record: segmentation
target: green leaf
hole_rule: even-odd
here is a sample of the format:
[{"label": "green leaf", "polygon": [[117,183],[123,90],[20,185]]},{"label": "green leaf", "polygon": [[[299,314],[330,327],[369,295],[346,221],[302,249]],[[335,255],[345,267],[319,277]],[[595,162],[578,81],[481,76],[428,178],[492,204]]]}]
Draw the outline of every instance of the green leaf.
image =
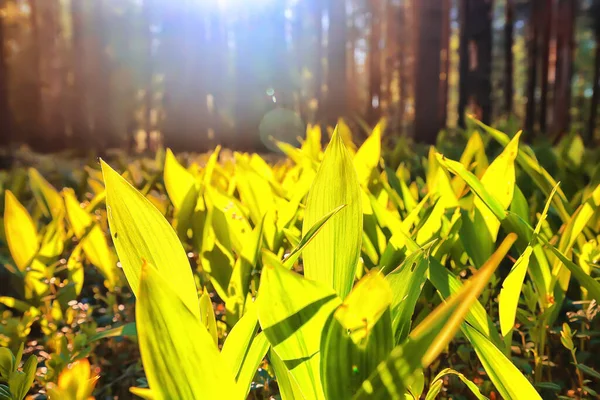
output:
[{"label": "green leaf", "polygon": [[463,382],[478,400],[487,400],[488,398],[481,393],[477,385],[462,374],[450,368],[446,368],[438,373],[432,381],[431,387],[426,396],[425,400],[435,400],[437,396],[441,390],[443,385],[443,377],[450,374],[455,375]]},{"label": "green leaf", "polygon": [[290,371],[301,390],[305,398],[324,399],[320,373],[320,345],[323,328],[328,317],[339,304],[340,300],[332,289],[322,283],[312,281],[304,278],[279,265],[264,265],[257,300],[258,316],[262,329],[273,349]]},{"label": "green leaf", "polygon": [[269,352],[269,360],[274,370],[278,386],[282,400],[304,400],[305,398],[302,394],[302,392],[286,366],[277,354],[271,349]]},{"label": "green leaf", "polygon": [[467,324],[463,324],[463,332],[473,346],[477,355],[490,379],[503,398],[508,399],[542,399],[536,391],[529,381],[517,368],[492,342],[476,329]]},{"label": "green leaf", "polygon": [[598,380],[600,380],[600,373],[592,368],[586,365],[582,364],[576,364],[576,367],[586,374]]},{"label": "green leaf", "polygon": [[5,195],[4,224],[5,234],[9,250],[18,270],[25,274],[25,285],[39,295],[44,293],[48,286],[40,281],[44,279],[46,268],[42,263],[35,259],[40,245],[37,234],[37,229],[30,215],[26,209],[17,199],[10,190],[6,190]]},{"label": "green leaf", "polygon": [[314,225],[305,233],[300,241],[283,261],[283,265],[289,269],[291,269],[303,250],[317,234],[323,227],[327,221],[345,207],[345,205],[341,205],[336,208],[330,212],[314,223]]},{"label": "green leaf", "polygon": [[74,195],[73,191],[69,189],[64,191],[65,202],[68,217],[72,228],[76,236],[81,242],[82,249],[90,263],[99,268],[99,269],[106,278],[107,282],[107,287],[112,290],[118,282],[115,257],[109,248],[106,238],[102,229],[84,209],[80,205]]},{"label": "green leaf", "polygon": [[38,362],[35,355],[31,355],[24,364],[23,371],[13,371],[8,380],[10,390],[15,400],[23,400],[32,386],[34,381]]},{"label": "green leaf", "polygon": [[499,297],[499,315],[501,331],[503,336],[509,335],[513,328],[518,307],[518,303],[524,280],[528,267],[533,248],[528,246],[525,251],[516,262],[506,278],[503,282]]},{"label": "green leaf", "polygon": [[[522,169],[528,174],[539,189],[548,197],[557,183],[547,171],[541,167],[535,158],[531,149],[525,147],[517,155],[516,160]],[[510,137],[505,134],[482,123],[469,115],[469,119],[478,125],[499,143],[506,147],[510,141]],[[559,188],[557,194],[559,195],[554,199],[554,203],[562,218],[566,222],[570,215],[568,201],[563,191]]]},{"label": "green leaf", "polygon": [[[429,257],[429,274],[428,278],[439,293],[445,299],[461,291],[464,286],[458,278],[450,271],[446,268],[434,257]],[[491,319],[486,312],[485,309],[479,301],[475,301],[465,319],[470,324],[490,338],[496,345],[501,345],[501,341],[493,321]]]},{"label": "green leaf", "polygon": [[107,164],[102,161],[102,167],[107,193],[107,212],[110,231],[125,274],[133,292],[137,295],[140,280],[141,266],[145,261],[155,266],[163,274],[169,277],[169,282],[177,289],[176,293],[193,314],[199,319],[198,298],[193,276],[187,256],[176,234],[162,214],[139,192]]},{"label": "green leaf", "polygon": [[354,157],[353,162],[360,183],[364,185],[368,184],[369,179],[371,175],[372,170],[377,168],[381,155],[381,132],[382,128],[380,123],[373,130],[372,134],[370,135],[357,151]]},{"label": "green leaf", "polygon": [[421,293],[422,288],[426,279],[429,265],[428,259],[421,250],[413,253],[397,268],[386,276],[386,278],[392,290],[393,297],[391,307],[392,324],[395,338],[395,344],[399,344],[405,340],[411,328],[411,321],[415,307]]},{"label": "green leaf", "polygon": [[303,251],[304,269],[306,277],[326,284],[333,288],[343,298],[350,292],[353,283],[360,254],[362,235],[362,224],[363,220],[360,188],[355,170],[348,152],[344,145],[337,128],[326,150],[321,165],[308,195],[302,231],[304,237],[318,220],[341,205],[347,206],[330,219],[315,239],[310,242]]},{"label": "green leaf", "polygon": [[505,209],[502,203],[493,196],[492,196],[478,179],[460,163],[446,158],[439,153],[436,155],[439,162],[451,172],[461,177],[468,185],[471,189],[483,202],[496,217],[501,221],[505,218]]},{"label": "green leaf", "polygon": [[246,398],[248,394],[252,381],[261,362],[269,349],[269,343],[263,332],[257,334],[258,328],[258,321],[255,308],[251,307],[235,325],[225,340],[221,354],[225,364],[229,369],[236,380],[237,390],[242,394],[242,398]]},{"label": "green leaf", "polygon": [[373,271],[357,283],[355,287],[329,320],[325,327],[321,343],[321,372],[325,396],[329,399],[349,399],[357,392],[363,382],[376,368],[379,363],[385,359],[393,347],[392,327],[389,307],[392,301],[392,293],[389,285],[384,277],[377,271]]},{"label": "green leaf", "polygon": [[[504,210],[507,210],[512,201],[515,187],[515,169],[514,162],[519,150],[518,146],[519,142],[520,133],[517,133],[503,151],[489,166],[481,179],[481,183],[490,195],[496,199]],[[500,221],[496,218],[494,214],[483,202],[478,196],[474,200],[475,208],[480,212],[487,227],[492,241],[496,241],[498,232],[500,225]]]},{"label": "green leaf", "polygon": [[156,400],[168,399],[233,398],[234,384],[232,377],[228,373],[211,336],[198,318],[198,306],[193,314],[183,301],[171,281],[165,279],[156,268],[148,264],[144,264],[141,269],[141,277],[136,308],[136,322],[141,356],[146,376],[150,387]]},{"label": "green leaf", "polygon": [[0,384],[0,400],[13,400],[12,394],[10,392],[9,387],[3,384]]},{"label": "green leaf", "polygon": [[164,173],[164,180],[167,193],[176,210],[180,210],[189,195],[190,191],[194,190],[196,183],[196,178],[178,162],[175,156],[171,150],[167,149],[165,158]]},{"label": "green leaf", "polygon": [[454,295],[428,315],[410,334],[407,340],[401,345],[394,348],[388,358],[378,366],[376,371],[363,384],[361,390],[354,398],[358,399],[381,398],[400,398],[416,381],[421,369],[431,364],[454,337],[471,308],[516,239],[516,235],[510,234],[502,243],[493,255],[463,287],[459,292]]},{"label": "green leaf", "polygon": [[[577,209],[569,220],[560,239],[558,246],[559,251],[566,255],[569,254],[575,242],[586,226],[592,217],[600,207],[600,185],[598,185],[590,195]],[[553,263],[552,274],[558,281],[563,291],[567,290],[570,275],[568,271],[561,268],[561,261],[558,259]]]},{"label": "green leaf", "polygon": [[[525,250],[519,258],[509,273],[504,282],[499,297],[499,312],[501,331],[503,336],[507,336],[514,325],[520,295],[526,272],[529,270],[530,257],[535,250],[535,243],[531,243]],[[539,233],[542,226],[547,217],[550,204],[558,186],[558,184],[550,195],[534,231],[535,236]],[[535,270],[532,274],[537,287],[543,285],[543,279]],[[541,286],[545,289],[547,287]]]},{"label": "green leaf", "polygon": [[198,198],[199,192],[197,187],[196,178],[178,162],[171,150],[167,149],[164,168],[164,179],[166,191],[174,206],[175,212],[174,224],[180,238],[184,240],[187,238],[187,232],[190,227],[192,216],[194,212]]},{"label": "green leaf", "polygon": [[15,358],[10,349],[5,347],[0,347],[0,377],[6,380],[15,368]]},{"label": "green leaf", "polygon": [[112,337],[136,337],[137,333],[136,324],[132,322],[113,328],[109,329],[105,329],[97,332],[89,337],[87,341],[89,343],[99,340]]},{"label": "green leaf", "polygon": [[52,185],[47,181],[43,177],[35,168],[29,168],[28,171],[32,191],[37,201],[45,216],[52,216],[53,220],[65,215],[64,214],[65,210],[64,208],[64,204],[60,195]]},{"label": "green leaf", "polygon": [[244,314],[247,295],[248,295],[252,271],[256,268],[263,240],[263,235],[264,217],[255,228],[251,235],[248,235],[243,247],[242,252],[236,261],[229,282],[227,292],[226,306],[228,318],[227,322],[232,327],[238,319]]},{"label": "green leaf", "polygon": [[201,322],[210,334],[216,346],[218,347],[218,337],[216,325],[216,320],[214,311],[212,303],[210,296],[205,289],[199,299],[200,317]]}]

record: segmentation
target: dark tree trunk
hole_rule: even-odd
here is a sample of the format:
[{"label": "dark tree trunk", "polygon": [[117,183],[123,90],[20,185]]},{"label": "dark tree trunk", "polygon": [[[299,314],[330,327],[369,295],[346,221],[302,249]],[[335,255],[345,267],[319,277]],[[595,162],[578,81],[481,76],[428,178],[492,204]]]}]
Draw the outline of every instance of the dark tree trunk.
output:
[{"label": "dark tree trunk", "polygon": [[541,88],[540,105],[539,128],[542,134],[546,134],[547,120],[548,94],[548,75],[550,51],[550,38],[552,26],[552,18],[553,0],[545,0],[545,5],[543,5],[543,21],[542,19],[543,27],[541,41]]},{"label": "dark tree trunk", "polygon": [[597,118],[598,108],[600,101],[600,34],[596,38],[595,59],[595,63],[593,92],[591,102],[590,116],[589,117],[587,131],[587,139],[588,143],[592,143],[594,141],[594,137],[595,129],[597,125]]},{"label": "dark tree trunk", "polygon": [[347,30],[346,6],[344,0],[328,0],[329,27],[328,38],[328,62],[327,85],[328,89],[327,98],[327,120],[330,125],[334,125],[339,117],[347,116],[347,92],[346,87],[347,77],[347,59],[346,52]]},{"label": "dark tree trunk", "polygon": [[514,43],[514,0],[507,0],[506,5],[506,19],[504,31],[504,52],[505,58],[504,81],[504,110],[508,117],[511,115],[513,111],[514,81],[513,77],[514,65],[513,47]]},{"label": "dark tree trunk", "polygon": [[[4,26],[4,17],[0,21],[0,102],[0,146],[7,146],[12,142],[11,116],[9,104],[8,85],[8,78],[6,61],[4,43],[5,43]],[[0,8],[4,8],[4,1],[0,1]]]},{"label": "dark tree trunk", "polygon": [[403,132],[403,128],[405,121],[405,112],[407,100],[407,96],[409,76],[407,46],[409,35],[409,30],[407,25],[408,5],[408,1],[406,1],[398,8],[398,26],[399,26],[397,39],[398,47],[398,62],[399,66],[398,87],[398,95],[399,93],[397,113],[394,117],[400,127],[400,132]]},{"label": "dark tree trunk", "polygon": [[576,9],[576,2],[571,0],[559,0],[557,10],[558,18],[557,41],[557,53],[554,113],[553,136],[557,138],[564,134],[568,131],[570,123],[570,117],[571,99],[572,93],[571,84],[573,73],[573,62],[575,45],[574,32]]},{"label": "dark tree trunk", "polygon": [[381,48],[380,48],[382,24],[381,13],[381,4],[379,0],[368,0],[370,20],[369,53],[369,95],[367,101],[367,120],[369,124],[374,125],[379,119],[381,115],[380,111],[381,93],[382,74],[381,63]]},{"label": "dark tree trunk", "polygon": [[111,96],[110,73],[110,61],[106,49],[107,44],[105,34],[107,27],[105,23],[105,0],[94,0],[93,5],[93,33],[91,36],[94,51],[93,70],[92,82],[91,86],[93,95],[93,129],[95,142],[95,146],[100,150],[111,148],[120,148],[122,145],[122,141],[115,129],[112,118],[110,107]]},{"label": "dark tree trunk", "polygon": [[491,115],[491,72],[492,50],[492,0],[462,0],[461,4],[460,77],[459,124],[464,127],[464,115],[466,111],[486,123],[490,123]]},{"label": "dark tree trunk", "polygon": [[591,107],[587,130],[587,139],[588,143],[592,143],[595,138],[595,130],[597,126],[597,117],[600,100],[600,1],[596,0],[593,4],[591,12],[594,17],[595,45],[595,64],[593,86],[593,91],[591,103]]},{"label": "dark tree trunk", "polygon": [[44,139],[44,135],[42,123],[42,93],[41,77],[42,73],[41,52],[41,42],[39,24],[39,9],[37,0],[30,0],[30,21],[32,32],[32,58],[34,66],[34,75],[32,79],[31,91],[28,94],[28,98],[30,121],[26,130],[26,139],[33,149],[38,149],[43,145]]},{"label": "dark tree trunk", "polygon": [[527,84],[526,95],[527,99],[526,112],[525,130],[528,135],[533,135],[535,126],[536,102],[535,95],[537,84],[537,71],[538,49],[539,45],[538,41],[540,5],[541,0],[531,0],[531,6],[530,15],[526,30],[526,36],[528,52],[527,63]]},{"label": "dark tree trunk", "polygon": [[430,29],[434,27],[441,27],[443,15],[442,5],[439,0],[421,0],[416,4],[417,10],[417,30],[418,34],[417,47],[415,102],[415,139],[420,142],[431,144],[435,144],[440,124],[439,123],[437,113],[431,111],[436,110],[439,97],[440,55],[441,45],[441,29]]},{"label": "dark tree trunk", "polygon": [[449,48],[450,46],[450,0],[442,0],[442,26],[441,24],[442,36],[441,63],[440,84],[439,94],[440,94],[438,106],[438,114],[440,125],[440,129],[446,128],[447,122],[448,78],[450,66]]},{"label": "dark tree trunk", "polygon": [[75,0],[71,2],[72,34],[72,45],[71,49],[72,67],[72,77],[70,120],[73,137],[73,141],[72,146],[79,149],[84,150],[88,148],[91,139],[88,121],[88,99],[85,84],[86,71],[85,66],[86,49],[85,42],[85,25],[83,7],[82,1]]},{"label": "dark tree trunk", "polygon": [[396,72],[398,67],[398,50],[397,46],[398,26],[397,18],[398,8],[392,0],[386,0],[384,17],[385,21],[385,35],[383,84],[381,96],[381,105],[382,113],[389,114],[390,106],[393,101],[392,90],[392,84],[396,76]]}]

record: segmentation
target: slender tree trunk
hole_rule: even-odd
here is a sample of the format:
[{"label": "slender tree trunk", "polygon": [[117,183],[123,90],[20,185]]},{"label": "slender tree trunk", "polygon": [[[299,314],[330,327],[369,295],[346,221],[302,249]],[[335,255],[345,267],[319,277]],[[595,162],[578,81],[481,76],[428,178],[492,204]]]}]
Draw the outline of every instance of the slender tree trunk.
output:
[{"label": "slender tree trunk", "polygon": [[485,123],[489,123],[491,118],[491,72],[492,50],[492,20],[493,0],[463,0],[461,9],[460,74],[459,124],[464,127],[464,115],[466,110]]},{"label": "slender tree trunk", "polygon": [[420,0],[417,5],[417,30],[418,38],[416,70],[415,107],[415,139],[421,142],[429,144],[435,144],[440,124],[437,115],[431,111],[436,110],[439,98],[440,52],[442,45],[441,29],[431,29],[431,27],[441,27],[443,15],[442,5],[439,0]]},{"label": "slender tree trunk", "polygon": [[513,77],[514,65],[513,47],[514,43],[514,0],[506,0],[506,19],[504,31],[504,52],[505,58],[504,81],[504,110],[507,116],[510,116],[513,112],[514,81]]},{"label": "slender tree trunk", "polygon": [[541,40],[541,87],[540,108],[539,127],[542,134],[546,134],[547,118],[548,92],[548,77],[550,50],[550,38],[552,26],[552,18],[553,0],[545,0],[545,5],[543,5],[543,30]]},{"label": "slender tree trunk", "polygon": [[71,126],[73,134],[72,138],[74,142],[72,144],[73,147],[83,150],[87,149],[91,140],[89,128],[88,102],[87,92],[85,86],[85,59],[86,55],[85,36],[85,26],[83,4],[81,0],[73,0],[71,4],[72,32],[72,42],[71,53],[72,63],[71,112]]},{"label": "slender tree trunk", "polygon": [[405,114],[407,99],[407,92],[409,77],[409,71],[407,59],[407,47],[409,32],[407,21],[408,0],[405,0],[400,6],[398,10],[398,36],[397,40],[398,46],[398,62],[399,66],[398,89],[398,101],[397,114],[394,119],[398,121],[401,134],[404,130]]},{"label": "slender tree trunk", "polygon": [[469,101],[469,35],[470,37],[468,19],[470,4],[470,0],[459,0],[459,18],[460,22],[459,43],[459,92],[458,115],[458,125],[463,128],[465,128],[465,115]]},{"label": "slender tree trunk", "polygon": [[[6,61],[4,44],[5,40],[4,29],[4,19],[3,16],[0,20],[0,98],[0,146],[8,146],[12,142],[11,116],[9,104],[8,85],[8,78]],[[4,7],[4,1],[0,1],[0,8]]]},{"label": "slender tree trunk", "polygon": [[382,74],[381,63],[381,48],[380,48],[382,24],[381,11],[381,4],[379,0],[368,0],[370,19],[369,56],[369,95],[367,101],[367,120],[369,124],[374,125],[379,119],[381,115],[380,110]]},{"label": "slender tree trunk", "polygon": [[597,119],[598,109],[600,102],[600,35],[596,35],[595,60],[595,65],[593,85],[593,92],[591,102],[591,108],[588,122],[587,133],[587,139],[588,143],[592,143],[594,141],[594,137],[595,129],[597,125]]},{"label": "slender tree trunk", "polygon": [[95,146],[102,151],[109,148],[120,148],[122,144],[121,139],[115,131],[110,108],[111,95],[110,60],[106,50],[107,42],[105,37],[107,26],[105,22],[106,13],[105,0],[93,0],[93,34],[91,34],[93,54],[93,70],[92,81],[90,86],[93,94],[93,101],[92,105],[93,113],[93,129],[95,142]]},{"label": "slender tree trunk", "polygon": [[558,15],[557,46],[556,85],[555,93],[553,135],[556,139],[568,131],[570,123],[570,114],[572,90],[573,62],[575,46],[574,34],[574,30],[576,10],[576,2],[569,0],[559,0],[557,11]]},{"label": "slender tree trunk", "polygon": [[392,90],[392,84],[396,76],[396,72],[398,67],[398,53],[397,46],[398,26],[397,18],[398,8],[392,0],[385,0],[385,35],[384,60],[383,86],[381,96],[382,98],[380,102],[381,108],[383,114],[389,114],[391,105],[394,100]]},{"label": "slender tree trunk", "polygon": [[344,0],[328,0],[329,27],[328,36],[328,62],[327,85],[328,89],[327,100],[327,120],[329,125],[334,125],[339,117],[346,116],[348,107],[346,86],[347,60],[346,52],[347,30],[346,4]]},{"label": "slender tree trunk", "polygon": [[450,66],[450,58],[449,54],[450,42],[450,0],[441,0],[442,4],[442,26],[441,24],[442,36],[441,63],[440,84],[438,110],[440,129],[444,129],[447,123],[448,91],[448,78]]},{"label": "slender tree trunk", "polygon": [[533,135],[535,126],[536,102],[535,95],[537,83],[537,68],[538,52],[539,12],[540,0],[531,0],[531,8],[529,20],[527,26],[526,37],[528,50],[527,65],[527,86],[526,95],[527,99],[526,112],[525,130],[528,135]]}]

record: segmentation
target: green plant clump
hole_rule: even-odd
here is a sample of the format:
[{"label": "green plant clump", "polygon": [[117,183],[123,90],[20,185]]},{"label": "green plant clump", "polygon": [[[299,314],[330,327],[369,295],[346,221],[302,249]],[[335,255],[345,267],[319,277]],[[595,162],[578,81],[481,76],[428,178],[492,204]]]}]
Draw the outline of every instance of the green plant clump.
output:
[{"label": "green plant clump", "polygon": [[[0,336],[0,399],[46,398],[55,399],[129,398],[160,399],[290,399],[595,398],[600,388],[598,322],[600,239],[600,164],[596,153],[583,147],[579,136],[568,137],[556,147],[526,146],[518,133],[511,137],[473,120],[466,136],[423,151],[403,141],[382,147],[383,120],[358,148],[347,125],[340,120],[323,151],[320,127],[310,127],[300,147],[276,143],[286,156],[268,164],[262,156],[216,150],[210,154],[177,158],[171,151],[159,151],[155,159],[121,157],[47,176],[66,187],[59,192],[34,168],[17,168],[0,174],[4,210],[0,240],[0,258],[3,263]],[[30,356],[20,369],[22,354]]]}]

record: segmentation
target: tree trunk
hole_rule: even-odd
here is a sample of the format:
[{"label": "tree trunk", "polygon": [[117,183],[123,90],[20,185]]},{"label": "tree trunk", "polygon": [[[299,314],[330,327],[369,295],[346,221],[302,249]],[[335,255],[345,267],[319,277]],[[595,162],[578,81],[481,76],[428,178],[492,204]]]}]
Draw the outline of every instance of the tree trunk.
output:
[{"label": "tree trunk", "polygon": [[469,101],[469,35],[468,22],[469,4],[470,0],[459,0],[459,24],[460,28],[459,35],[459,91],[458,114],[458,125],[462,128],[466,128],[465,119],[465,115]]},{"label": "tree trunk", "polygon": [[370,19],[369,54],[369,95],[367,101],[367,123],[374,125],[378,121],[381,115],[380,110],[382,73],[381,66],[381,51],[380,47],[382,26],[381,11],[381,4],[379,0],[368,0]]},{"label": "tree trunk", "polygon": [[545,4],[543,7],[543,28],[541,40],[541,85],[540,108],[539,127],[542,134],[546,134],[547,118],[548,90],[548,75],[550,51],[550,38],[552,26],[552,18],[553,0],[545,0]]},{"label": "tree trunk", "polygon": [[93,0],[93,34],[91,34],[93,54],[92,71],[93,71],[91,87],[93,96],[92,106],[93,112],[92,114],[95,145],[100,151],[110,148],[120,148],[122,145],[122,140],[115,131],[110,108],[111,94],[111,85],[110,62],[106,49],[107,44],[105,34],[107,27],[105,23],[105,0]]},{"label": "tree trunk", "polygon": [[87,149],[90,144],[91,139],[88,121],[89,120],[88,109],[88,98],[85,86],[86,69],[85,68],[86,49],[85,40],[85,26],[83,5],[82,1],[75,0],[71,2],[72,36],[71,59],[72,76],[70,120],[73,135],[72,137],[73,141],[72,146],[78,149],[83,150]]},{"label": "tree trunk", "polygon": [[595,35],[595,65],[593,83],[593,91],[591,103],[591,107],[587,130],[587,142],[591,144],[594,142],[595,136],[595,130],[597,126],[597,117],[600,100],[600,1],[595,1],[591,9],[591,13],[594,17],[593,23]]},{"label": "tree trunk", "polygon": [[597,35],[596,38],[595,59],[595,63],[593,91],[591,102],[591,107],[590,114],[588,122],[587,137],[587,143],[593,143],[594,139],[594,135],[597,124],[597,118],[598,108],[600,101],[600,35]]},{"label": "tree trunk", "polygon": [[463,0],[461,5],[460,76],[459,124],[464,127],[464,115],[466,110],[485,123],[489,123],[491,118],[491,72],[492,50],[492,0]]},{"label": "tree trunk", "polygon": [[407,19],[408,1],[406,0],[398,9],[398,26],[399,26],[397,39],[398,47],[398,62],[399,66],[398,87],[398,105],[396,114],[394,120],[398,121],[398,125],[400,129],[400,133],[404,132],[405,116],[405,112],[407,100],[407,91],[409,78],[407,49],[408,37],[409,30],[407,26]]},{"label": "tree trunk", "polygon": [[506,0],[506,18],[504,30],[504,52],[505,58],[504,81],[504,110],[507,116],[510,116],[513,112],[514,81],[513,77],[514,65],[513,47],[514,43],[514,0]]},{"label": "tree trunk", "polygon": [[530,15],[526,30],[526,37],[528,50],[527,65],[527,84],[526,95],[527,99],[526,112],[525,130],[528,135],[533,135],[535,127],[536,102],[535,95],[537,83],[537,78],[538,42],[540,3],[541,0],[531,0],[531,8]]},{"label": "tree trunk", "polygon": [[450,66],[450,58],[449,54],[450,40],[450,0],[442,0],[442,26],[441,24],[442,36],[441,63],[440,84],[439,94],[440,94],[438,106],[438,116],[440,124],[440,129],[444,129],[447,125],[448,89],[448,78]]},{"label": "tree trunk", "polygon": [[443,15],[442,5],[439,0],[422,0],[416,3],[417,11],[417,48],[415,102],[415,139],[420,142],[431,144],[435,144],[440,124],[437,115],[431,111],[437,109],[439,87],[441,39],[441,29],[431,29],[431,27],[441,27]]},{"label": "tree trunk", "polygon": [[382,113],[387,115],[390,111],[394,98],[392,90],[392,84],[397,76],[398,62],[398,46],[397,42],[398,32],[397,20],[398,8],[392,0],[385,0],[385,34],[384,61],[383,86],[381,96],[382,98],[380,102]]},{"label": "tree trunk", "polygon": [[574,30],[576,10],[576,2],[569,0],[559,0],[557,11],[559,17],[557,32],[557,55],[554,112],[553,136],[558,138],[569,130],[570,118],[571,98],[572,94],[571,84],[573,73],[574,43]]},{"label": "tree trunk", "polygon": [[328,46],[327,101],[327,120],[329,125],[334,125],[339,117],[343,117],[347,115],[347,92],[346,88],[347,60],[346,52],[347,30],[346,6],[344,0],[328,0],[329,29],[328,34]]},{"label": "tree trunk", "polygon": [[[4,42],[5,44],[4,31],[4,17],[0,21],[0,102],[0,147],[10,145],[13,138],[12,136],[11,121],[11,116],[9,104],[8,85],[8,78],[6,60]],[[4,1],[0,1],[0,8],[4,8]]]}]

